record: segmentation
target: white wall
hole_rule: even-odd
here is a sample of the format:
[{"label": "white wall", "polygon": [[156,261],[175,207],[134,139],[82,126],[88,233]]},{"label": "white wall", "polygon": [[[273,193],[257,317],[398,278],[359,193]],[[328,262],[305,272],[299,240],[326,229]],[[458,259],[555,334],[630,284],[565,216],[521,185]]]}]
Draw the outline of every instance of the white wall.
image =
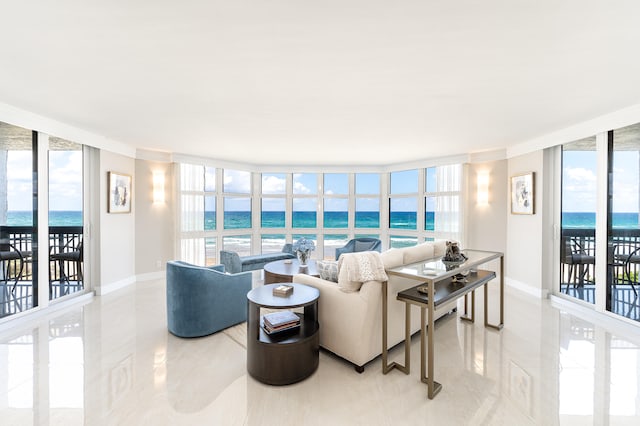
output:
[{"label": "white wall", "polygon": [[510,204],[507,208],[509,212],[507,216],[507,244],[505,256],[506,269],[505,274],[508,283],[532,294],[543,296],[542,288],[543,276],[542,269],[543,227],[543,215],[544,207],[543,203],[544,175],[543,151],[537,151],[508,159],[508,176],[529,172],[535,172],[534,187],[534,203],[535,215],[515,215],[510,213]]},{"label": "white wall", "polygon": [[[175,237],[174,224],[175,206],[173,196],[174,168],[172,163],[142,160],[135,160],[135,191],[137,195],[135,202],[136,210],[135,220],[136,248],[135,259],[136,257],[135,272],[139,279],[147,277],[152,278],[162,272],[165,268],[166,261],[174,258]],[[159,204],[153,204],[153,172],[163,172],[165,180],[165,203]]]},{"label": "white wall", "polygon": [[[100,193],[102,197],[100,201],[100,279],[94,288],[97,294],[104,294],[135,282],[135,228],[136,200],[137,196],[135,188],[136,177],[135,172],[135,159],[103,150],[100,153]],[[107,212],[108,172],[113,171],[131,175],[133,179],[132,198],[132,209],[131,213],[112,214]]]},{"label": "white wall", "polygon": [[[508,163],[506,159],[495,161],[470,164],[468,168],[468,184],[469,192],[468,203],[466,207],[467,221],[467,247],[475,249],[505,252],[507,248],[507,231],[506,227],[508,207]],[[477,176],[479,172],[485,172],[489,174],[489,205],[477,205]]]}]

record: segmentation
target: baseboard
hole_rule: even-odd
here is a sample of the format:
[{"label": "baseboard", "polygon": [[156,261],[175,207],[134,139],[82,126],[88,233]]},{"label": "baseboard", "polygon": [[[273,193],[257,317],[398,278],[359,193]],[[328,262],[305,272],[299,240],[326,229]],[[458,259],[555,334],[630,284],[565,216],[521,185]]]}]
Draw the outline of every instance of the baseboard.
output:
[{"label": "baseboard", "polygon": [[156,280],[160,279],[164,279],[166,275],[166,270],[161,270],[163,271],[159,271],[141,274],[136,275],[136,281],[139,282]]},{"label": "baseboard", "polygon": [[531,296],[542,299],[548,297],[548,290],[534,287],[508,277],[505,277],[505,284],[510,287]]},{"label": "baseboard", "polygon": [[136,277],[132,276],[127,278],[123,280],[117,281],[107,285],[100,286],[95,288],[96,295],[100,296],[105,295],[126,287],[136,282]]}]

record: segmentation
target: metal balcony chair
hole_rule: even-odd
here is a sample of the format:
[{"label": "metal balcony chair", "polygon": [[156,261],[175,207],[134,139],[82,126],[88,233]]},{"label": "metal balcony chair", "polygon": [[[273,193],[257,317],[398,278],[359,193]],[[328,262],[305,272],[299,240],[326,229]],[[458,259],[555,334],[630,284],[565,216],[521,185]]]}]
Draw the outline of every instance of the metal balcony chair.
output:
[{"label": "metal balcony chair", "polygon": [[[31,251],[20,250],[3,238],[0,242],[0,263],[1,273],[0,284],[4,293],[3,297],[4,303],[8,303],[12,297],[15,305],[18,310],[22,310],[21,303],[15,294],[17,284],[22,278],[28,260],[32,255]],[[10,281],[13,281],[13,284],[9,290]],[[3,310],[8,307],[3,306]]]},{"label": "metal balcony chair", "polygon": [[[83,274],[82,270],[83,254],[83,243],[81,239],[76,247],[70,246],[74,240],[70,240],[67,244],[60,249],[61,251],[57,253],[50,254],[50,261],[57,263],[59,272],[60,296],[67,294],[74,281],[73,286],[81,287],[83,283]],[[53,295],[52,287],[53,279],[50,279],[50,284],[51,294]],[[63,288],[64,283],[66,283],[66,292]]]},{"label": "metal balcony chair", "polygon": [[614,254],[614,259],[623,269],[623,275],[622,282],[630,285],[637,299],[638,293],[635,287],[636,285],[640,284],[640,278],[638,270],[640,263],[640,247],[631,246],[627,253],[622,253]]},{"label": "metal balcony chair", "polygon": [[581,287],[588,281],[586,277],[589,270],[589,265],[595,265],[595,255],[590,254],[587,250],[582,247],[578,241],[569,237],[563,237],[561,245],[561,262],[569,267],[568,281],[565,289],[565,293],[568,293],[570,284],[573,283],[574,288]]}]

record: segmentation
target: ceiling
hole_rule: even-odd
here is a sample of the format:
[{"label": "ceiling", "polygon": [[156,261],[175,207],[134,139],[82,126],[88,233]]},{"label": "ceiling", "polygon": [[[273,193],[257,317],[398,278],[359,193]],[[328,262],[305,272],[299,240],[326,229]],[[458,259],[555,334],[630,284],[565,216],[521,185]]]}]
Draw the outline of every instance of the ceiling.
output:
[{"label": "ceiling", "polygon": [[346,0],[200,1],[150,0],[95,2],[64,0],[54,2],[2,0],[0,23],[0,102],[136,147],[253,164],[278,165],[386,165],[431,158],[506,148],[640,102],[640,57],[637,53],[640,42],[640,1],[606,1],[421,0]]}]

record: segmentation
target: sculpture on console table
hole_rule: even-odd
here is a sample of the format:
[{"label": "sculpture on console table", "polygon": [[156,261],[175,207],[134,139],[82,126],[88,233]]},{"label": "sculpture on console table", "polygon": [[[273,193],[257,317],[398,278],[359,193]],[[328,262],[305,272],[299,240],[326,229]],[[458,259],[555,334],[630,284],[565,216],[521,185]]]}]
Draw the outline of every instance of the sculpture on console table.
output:
[{"label": "sculpture on console table", "polygon": [[[442,261],[445,265],[446,270],[449,271],[454,269],[458,267],[462,264],[468,259],[466,255],[462,253],[458,245],[458,242],[452,241],[447,241],[445,254],[442,259]],[[466,275],[468,275],[468,271],[464,271],[454,276],[452,282],[466,282]]]}]

